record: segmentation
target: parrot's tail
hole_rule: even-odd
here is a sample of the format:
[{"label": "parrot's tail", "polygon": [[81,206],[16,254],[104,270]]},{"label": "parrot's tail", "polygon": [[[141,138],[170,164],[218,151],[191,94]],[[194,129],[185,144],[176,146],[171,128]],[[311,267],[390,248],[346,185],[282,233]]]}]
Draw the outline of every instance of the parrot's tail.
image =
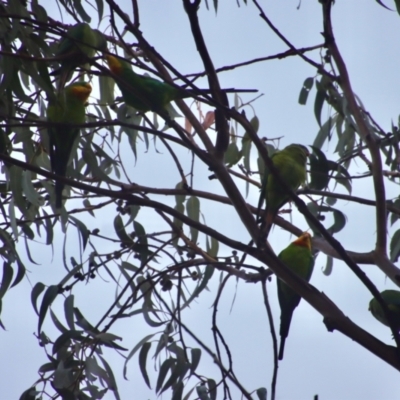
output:
[{"label": "parrot's tail", "polygon": [[278,356],[278,360],[282,360],[283,358],[284,351],[285,341],[288,335],[291,321],[292,317],[292,312],[288,312],[286,309],[286,312],[282,312],[281,317],[280,332],[280,336],[281,338],[279,351]]}]

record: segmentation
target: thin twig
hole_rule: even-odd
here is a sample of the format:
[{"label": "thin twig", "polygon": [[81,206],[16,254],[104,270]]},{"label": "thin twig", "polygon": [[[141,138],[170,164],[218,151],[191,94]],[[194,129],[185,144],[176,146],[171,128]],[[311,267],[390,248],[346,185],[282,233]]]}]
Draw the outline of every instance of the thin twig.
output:
[{"label": "thin twig", "polygon": [[266,285],[268,284],[266,278],[261,284],[263,296],[268,318],[270,329],[271,336],[273,344],[273,360],[274,368],[273,375],[271,383],[271,400],[275,400],[276,385],[277,381],[278,369],[278,348],[276,332],[274,326],[272,311],[269,303]]}]

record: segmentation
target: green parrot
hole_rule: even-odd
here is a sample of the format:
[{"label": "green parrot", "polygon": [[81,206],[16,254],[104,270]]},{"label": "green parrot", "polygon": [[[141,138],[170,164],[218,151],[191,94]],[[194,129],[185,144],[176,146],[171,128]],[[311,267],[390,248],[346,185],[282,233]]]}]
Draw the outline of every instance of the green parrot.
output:
[{"label": "green parrot", "polygon": [[[202,89],[198,91],[194,91],[190,89],[181,88],[165,82],[146,76],[135,73],[128,62],[122,59],[106,53],[105,58],[111,71],[117,79],[115,80],[122,94],[125,103],[139,111],[143,112],[154,111],[154,112],[165,111],[168,104],[172,101],[195,96],[199,94],[198,92],[205,93],[210,93],[210,89]],[[235,89],[223,89],[223,93],[253,92],[257,90]]]},{"label": "green parrot", "polygon": [[[311,236],[309,233],[305,232],[281,252],[278,257],[285,265],[302,278],[308,282],[310,280],[314,265],[314,258],[311,251]],[[285,283],[277,278],[278,297],[281,310],[281,316],[280,335],[281,339],[280,344],[278,359],[282,360],[283,358],[285,341],[287,338],[293,313],[302,298]]]},{"label": "green parrot", "polygon": [[[385,290],[380,293],[383,299],[387,304],[390,312],[391,318],[395,326],[400,329],[400,291],[396,290]],[[380,322],[385,325],[389,326],[387,319],[381,306],[375,298],[372,298],[369,304],[369,309],[374,317]]]},{"label": "green parrot", "polygon": [[117,77],[116,82],[122,94],[125,103],[139,111],[145,112],[165,110],[165,107],[172,101],[193,96],[193,92],[176,87],[168,83],[146,76],[135,73],[132,69],[129,63],[120,58],[108,54],[104,56],[112,73]]},{"label": "green parrot", "polygon": [[[307,158],[310,154],[308,150],[305,146],[298,144],[292,144],[277,152],[272,155],[271,160],[273,164],[279,172],[281,178],[291,190],[295,192],[306,180],[306,164]],[[259,207],[260,208],[265,197],[266,201],[265,224],[265,237],[267,237],[272,226],[275,217],[281,207],[290,200],[289,194],[284,189],[277,178],[266,169],[263,180],[260,198]]]},{"label": "green parrot", "polygon": [[104,51],[107,47],[107,43],[103,35],[100,31],[91,29],[87,23],[77,23],[69,28],[66,33],[66,36],[60,41],[55,55],[60,58],[61,67],[52,73],[52,75],[60,75],[60,82],[59,87],[62,89],[66,83],[71,79],[73,71],[79,66],[84,64],[94,57],[96,50]]},{"label": "green parrot", "polygon": [[[53,123],[64,124],[60,125],[49,126],[48,130],[49,142],[49,152],[52,172],[60,176],[66,176],[66,172],[75,140],[79,137],[80,128],[77,126],[72,126],[69,124],[83,124],[85,121],[85,105],[90,95],[92,89],[90,84],[86,82],[78,82],[67,86],[59,93],[57,99],[49,102],[47,110],[47,118],[48,122]],[[55,184],[56,209],[60,209],[62,205],[62,192],[65,184],[56,179]]]}]

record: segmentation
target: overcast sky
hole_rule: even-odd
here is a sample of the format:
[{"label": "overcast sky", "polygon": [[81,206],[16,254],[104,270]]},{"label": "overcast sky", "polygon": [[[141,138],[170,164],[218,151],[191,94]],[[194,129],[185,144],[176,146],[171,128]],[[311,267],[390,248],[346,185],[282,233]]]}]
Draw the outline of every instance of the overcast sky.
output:
[{"label": "overcast sky", "polygon": [[[327,331],[320,315],[303,300],[295,312],[285,350],[285,357],[279,368],[277,399],[311,399],[317,393],[321,400],[350,399],[374,400],[399,398],[400,380],[397,371],[340,333]],[[333,9],[333,23],[337,41],[349,71],[353,88],[367,109],[384,129],[390,130],[392,121],[397,124],[400,108],[399,42],[400,32],[400,16],[381,7],[373,0],[337,1]],[[318,130],[313,111],[314,91],[305,107],[296,102],[304,79],[315,75],[314,69],[296,57],[283,60],[265,62],[221,74],[222,87],[257,88],[263,96],[252,104],[260,122],[260,136],[281,137],[280,148],[290,143],[312,144]],[[3,302],[2,321],[8,330],[1,332],[1,356],[3,365],[0,377],[1,398],[15,399],[38,378],[36,369],[46,361],[44,350],[38,347],[33,333],[37,328],[37,320],[30,302],[31,287],[38,281],[48,284],[57,283],[66,273],[58,256],[64,238],[60,235],[54,249],[38,244],[31,251],[38,266],[26,261],[30,278],[8,292]],[[219,313],[220,327],[233,353],[236,375],[249,392],[265,385],[269,392],[272,370],[272,347],[260,286],[239,281],[232,278],[222,298]],[[218,14],[201,6],[201,25],[216,68],[286,51],[286,47],[267,27],[252,4],[237,7],[236,0],[220,1]],[[201,72],[202,65],[189,30],[189,26],[180,1],[139,0],[141,15],[141,29],[145,37],[155,49],[182,73]],[[379,323],[368,312],[369,293],[343,263],[335,261],[332,274],[327,277],[321,271],[327,261],[321,254],[317,259],[311,283],[327,295],[356,323],[386,343],[393,344],[390,330]],[[304,47],[322,43],[321,7],[318,1],[303,0],[298,10],[299,0],[272,0],[262,2],[268,16],[294,45]],[[348,250],[363,252],[372,250],[375,240],[374,209],[343,202],[339,205],[348,218],[348,225],[337,237]],[[164,174],[169,161],[163,148],[160,155],[152,149],[147,153],[139,150],[136,164],[128,148],[125,156],[131,180],[148,186],[163,187],[175,184],[180,180],[176,170]],[[77,303],[84,315],[90,316],[92,323],[96,323],[114,299],[116,285],[104,274],[104,281],[98,278],[86,287],[74,288]],[[218,288],[219,272],[208,289],[183,315],[186,324],[197,332],[202,340],[212,346],[210,311]],[[128,368],[128,382],[122,379],[122,359],[112,352],[106,353],[112,363],[122,399],[156,399],[155,395],[145,387],[137,367],[137,357],[133,358]],[[211,227],[247,243],[249,237],[232,208],[218,206],[202,201],[202,211]],[[121,345],[130,349],[151,330],[137,317],[117,323],[112,332],[125,337]],[[223,193],[218,183],[207,179],[209,172],[198,165],[194,188]],[[277,227],[270,234],[270,242],[277,253],[294,239]],[[362,266],[380,290],[394,287],[375,266]],[[101,212],[96,219],[87,217],[89,229],[98,227],[103,231],[113,231],[111,219]],[[371,181],[355,182],[353,195],[372,198]],[[279,324],[279,311],[274,277],[268,288],[277,328]],[[218,377],[212,360],[207,359],[198,369],[203,375]],[[68,237],[68,258],[77,252],[76,232],[72,228]],[[41,3],[53,18],[60,19],[52,1],[48,0]],[[152,214],[142,210],[138,221],[153,225]],[[298,226],[307,229],[304,219],[293,210],[294,220]],[[258,192],[254,189],[246,200],[254,205],[258,204]],[[54,311],[62,318],[62,301],[54,303]],[[333,160],[335,144],[323,146]],[[44,328],[49,336],[56,334],[48,320]],[[389,186],[388,197],[398,195],[398,187]],[[190,166],[190,158],[182,151],[183,166]],[[130,2],[119,1],[130,16]],[[148,360],[148,370],[152,370],[155,362]],[[151,173],[156,164],[161,174]],[[248,102],[254,95],[244,95],[243,99]],[[94,12],[92,27],[98,25]],[[231,312],[231,304],[236,290],[236,299]],[[173,199],[161,199],[172,206]],[[328,111],[324,110],[323,119],[327,119]],[[219,255],[228,255],[223,248]],[[388,0],[387,4],[394,7],[394,2]],[[109,215],[115,216],[112,208]]]}]

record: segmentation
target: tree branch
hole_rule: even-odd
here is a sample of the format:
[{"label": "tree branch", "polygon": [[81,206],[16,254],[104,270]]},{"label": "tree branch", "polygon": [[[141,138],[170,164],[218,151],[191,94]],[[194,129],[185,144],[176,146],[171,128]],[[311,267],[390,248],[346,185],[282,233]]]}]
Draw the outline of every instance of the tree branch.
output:
[{"label": "tree branch", "polygon": [[387,238],[387,232],[386,223],[387,217],[386,210],[385,189],[382,171],[382,163],[380,155],[379,148],[370,132],[356,100],[345,63],[336,44],[331,21],[331,12],[332,0],[321,0],[322,5],[324,28],[324,34],[326,42],[326,46],[329,50],[334,60],[340,75],[338,82],[347,100],[349,109],[354,117],[357,127],[357,131],[361,137],[366,143],[370,151],[372,162],[372,173],[375,191],[376,201],[376,214],[377,236],[376,251],[386,256]]}]

